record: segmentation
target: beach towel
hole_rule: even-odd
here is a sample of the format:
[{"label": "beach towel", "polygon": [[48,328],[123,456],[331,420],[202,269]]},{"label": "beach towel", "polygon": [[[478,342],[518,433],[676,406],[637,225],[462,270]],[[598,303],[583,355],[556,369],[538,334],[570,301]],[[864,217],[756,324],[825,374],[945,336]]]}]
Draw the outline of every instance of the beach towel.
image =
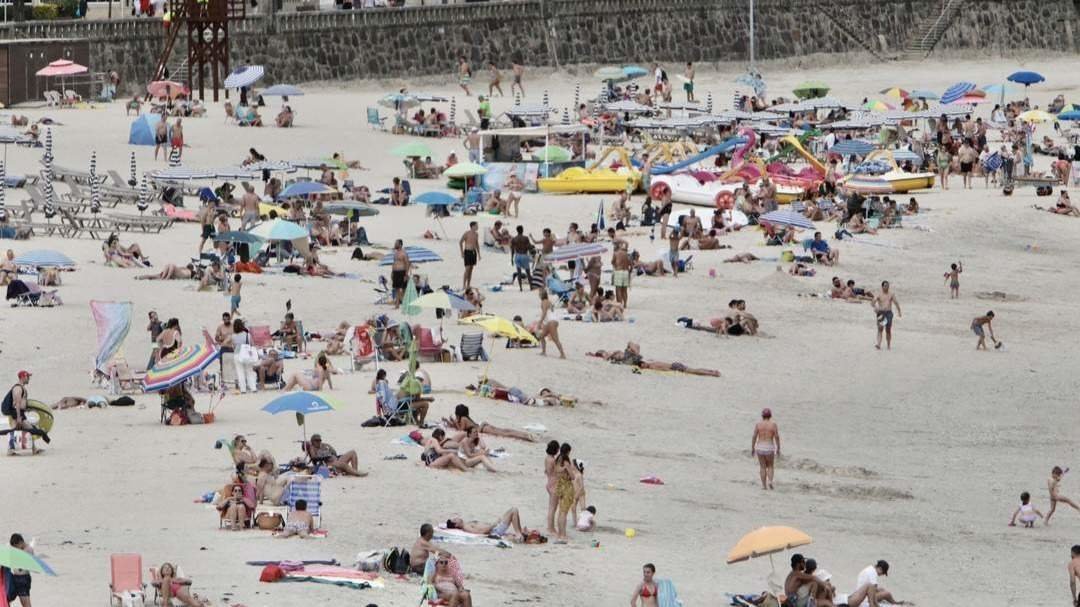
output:
[{"label": "beach towel", "polygon": [[285,577],[279,580],[285,582],[310,582],[327,584],[356,589],[379,588],[385,588],[385,582],[375,573],[359,571],[354,569],[337,566],[323,565],[311,565],[295,571],[286,572]]},{"label": "beach towel", "polygon": [[244,564],[251,566],[256,566],[279,565],[283,563],[298,563],[303,566],[310,565],[329,565],[336,566],[341,564],[337,559],[326,559],[324,560],[306,560],[294,561],[272,560],[248,561]]},{"label": "beach towel", "polygon": [[682,602],[678,598],[674,583],[669,579],[659,579],[657,582],[657,596],[659,607],[682,607]]},{"label": "beach towel", "polygon": [[501,539],[494,538],[479,534],[470,533],[459,529],[448,529],[441,525],[434,531],[433,541],[442,543],[446,543],[479,546],[490,546],[504,548],[512,548],[511,544]]}]

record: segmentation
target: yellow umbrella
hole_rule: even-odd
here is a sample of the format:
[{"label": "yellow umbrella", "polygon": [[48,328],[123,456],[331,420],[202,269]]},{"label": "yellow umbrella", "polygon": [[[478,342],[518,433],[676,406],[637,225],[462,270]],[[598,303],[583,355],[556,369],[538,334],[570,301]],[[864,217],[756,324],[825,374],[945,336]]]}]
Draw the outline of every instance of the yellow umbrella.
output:
[{"label": "yellow umbrella", "polygon": [[265,216],[269,216],[270,211],[275,211],[279,218],[283,218],[287,216],[287,212],[284,208],[275,205],[259,202],[259,214]]},{"label": "yellow umbrella", "polygon": [[1025,122],[1039,123],[1052,121],[1055,118],[1050,114],[1041,110],[1029,110],[1019,115],[1018,118]]},{"label": "yellow umbrella", "polygon": [[504,337],[511,339],[527,342],[531,344],[535,344],[539,342],[530,332],[508,320],[502,317],[491,315],[479,315],[467,318],[463,322],[481,327],[486,332],[493,336]]},{"label": "yellow umbrella", "polygon": [[770,555],[770,561],[772,554],[812,543],[812,538],[805,533],[795,528],[784,526],[770,526],[757,529],[742,537],[728,555],[726,563],[730,564],[762,556]]}]

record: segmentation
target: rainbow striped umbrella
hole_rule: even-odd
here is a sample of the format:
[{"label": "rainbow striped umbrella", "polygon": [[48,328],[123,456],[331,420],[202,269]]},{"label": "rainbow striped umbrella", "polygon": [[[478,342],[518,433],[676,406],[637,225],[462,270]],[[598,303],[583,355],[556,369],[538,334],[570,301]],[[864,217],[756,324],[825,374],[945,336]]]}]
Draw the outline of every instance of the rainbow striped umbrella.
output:
[{"label": "rainbow striped umbrella", "polygon": [[204,328],[203,333],[204,340],[200,343],[188,344],[180,348],[157,362],[146,372],[143,382],[143,388],[145,392],[153,392],[163,390],[176,385],[199,373],[220,356],[220,350],[214,343],[208,332]]}]

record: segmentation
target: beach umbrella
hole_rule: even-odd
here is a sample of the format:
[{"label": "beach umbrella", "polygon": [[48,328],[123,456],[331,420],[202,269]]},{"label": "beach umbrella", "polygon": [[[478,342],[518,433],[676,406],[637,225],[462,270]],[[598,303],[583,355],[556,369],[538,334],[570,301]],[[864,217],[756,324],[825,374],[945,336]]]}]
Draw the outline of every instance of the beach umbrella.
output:
[{"label": "beach umbrella", "polygon": [[43,168],[41,172],[42,187],[44,198],[44,207],[43,211],[46,219],[50,219],[56,215],[55,198],[55,194],[53,182],[47,178],[46,170]]},{"label": "beach umbrella", "polygon": [[278,199],[282,199],[306,196],[314,194],[320,194],[329,193],[335,191],[330,187],[320,182],[308,181],[301,181],[290,184],[279,194]]},{"label": "beach umbrella", "polygon": [[96,151],[92,151],[89,170],[89,176],[91,192],[91,197],[90,212],[96,214],[101,212],[101,200],[100,183],[97,176],[97,166]]},{"label": "beach umbrella", "polygon": [[558,146],[545,146],[538,149],[533,152],[534,159],[544,162],[566,162],[570,160],[572,156],[571,150]]},{"label": "beach umbrella", "polygon": [[802,546],[811,544],[813,540],[809,535],[795,528],[783,526],[771,526],[759,528],[743,536],[729,552],[726,563],[731,564],[763,556],[770,556],[776,553]]},{"label": "beach umbrella", "polygon": [[42,249],[27,251],[17,256],[13,261],[17,266],[34,267],[73,267],[76,263],[61,252],[50,250]]},{"label": "beach umbrella", "polygon": [[594,77],[606,81],[616,81],[622,78],[624,75],[622,68],[615,66],[606,66],[600,68],[593,73]]},{"label": "beach umbrella", "polygon": [[465,177],[470,177],[485,174],[488,170],[479,164],[468,162],[457,164],[444,171],[443,176],[452,178]]},{"label": "beach umbrella", "polygon": [[189,92],[188,88],[183,83],[165,80],[160,80],[151,82],[147,86],[147,91],[152,97],[157,98],[167,97],[173,99],[183,96],[187,96]]},{"label": "beach umbrella", "polygon": [[1080,110],[1071,110],[1059,113],[1057,117],[1059,120],[1076,121],[1080,121]]},{"label": "beach umbrella", "polygon": [[849,140],[841,140],[828,150],[829,152],[845,156],[850,155],[863,156],[873,151],[874,145],[866,141],[854,139]]},{"label": "beach umbrella", "polygon": [[580,105],[580,91],[581,87],[580,82],[576,82],[574,90],[574,98],[573,105],[575,112]]},{"label": "beach umbrella", "polygon": [[1053,121],[1054,120],[1054,116],[1042,110],[1030,110],[1020,114],[1018,117],[1021,121],[1032,123],[1037,123]]},{"label": "beach umbrella", "polygon": [[562,113],[561,125],[568,126],[572,124],[571,121],[569,111],[565,106]]},{"label": "beach umbrella", "polygon": [[829,86],[821,81],[812,80],[801,83],[792,90],[794,94],[801,99],[805,99],[823,97],[831,90]]},{"label": "beach umbrella", "polygon": [[45,77],[73,75],[87,72],[88,68],[84,66],[65,59],[60,59],[49,63],[48,65],[38,70],[34,75]]},{"label": "beach umbrella", "polygon": [[872,111],[886,111],[896,109],[895,107],[880,100],[870,100],[863,105],[864,109]]},{"label": "beach umbrella", "polygon": [[544,255],[544,259],[549,262],[555,263],[574,260],[588,257],[592,257],[606,253],[608,249],[604,244],[598,243],[577,243],[554,248],[552,252]]},{"label": "beach umbrella", "polygon": [[464,311],[471,311],[476,309],[474,305],[460,296],[446,290],[439,290],[418,297],[412,304],[421,308],[432,309],[438,309]]},{"label": "beach umbrella", "polygon": [[378,104],[391,109],[398,110],[413,107],[418,105],[420,101],[411,95],[400,93],[391,93],[379,99]]},{"label": "beach umbrella", "polygon": [[599,206],[597,216],[596,224],[598,229],[602,231],[606,229],[605,214],[604,204],[603,200],[599,200]]},{"label": "beach umbrella", "polygon": [[604,104],[603,107],[607,111],[623,113],[646,113],[654,111],[655,108],[638,103],[632,100],[621,100]]},{"label": "beach umbrella", "polygon": [[904,89],[897,87],[892,87],[880,91],[879,90],[880,94],[898,99],[907,99],[911,97],[911,93]]},{"label": "beach umbrella", "polygon": [[1007,77],[1008,81],[1019,83],[1027,87],[1033,84],[1040,83],[1045,81],[1045,77],[1037,72],[1029,71],[1017,71]]},{"label": "beach umbrella", "polygon": [[534,344],[538,343],[537,339],[531,333],[507,319],[502,317],[491,315],[478,315],[465,319],[466,324],[471,324],[479,327],[493,337],[503,337],[516,340],[524,341]]},{"label": "beach umbrella", "polygon": [[232,71],[225,79],[223,84],[225,88],[240,88],[249,87],[263,77],[265,69],[260,65],[250,65],[248,66],[241,66]]},{"label": "beach umbrella", "polygon": [[437,191],[429,191],[412,198],[413,203],[423,204],[431,206],[447,206],[455,204],[459,201],[459,197],[453,195],[448,193]]},{"label": "beach umbrella", "polygon": [[961,81],[951,86],[943,92],[940,98],[941,103],[948,104],[961,97],[970,91],[974,90],[976,87],[975,83]]},{"label": "beach umbrella", "polygon": [[522,105],[516,105],[505,111],[504,114],[512,116],[527,116],[546,117],[555,110],[548,105],[538,104],[526,104]]},{"label": "beach umbrella", "polygon": [[977,91],[973,91],[965,95],[952,102],[952,104],[957,104],[976,105],[987,102],[989,100],[983,95],[972,94]]},{"label": "beach umbrella", "polygon": [[6,190],[5,192],[6,184],[6,171],[4,162],[0,162],[0,219],[7,219],[6,202]]},{"label": "beach umbrella", "polygon": [[171,168],[176,168],[181,167],[181,151],[179,147],[172,147],[169,154],[168,165]]},{"label": "beach umbrella", "polygon": [[550,104],[550,99],[548,90],[545,89],[543,92],[541,105],[545,106],[549,106]]},{"label": "beach umbrella", "polygon": [[136,206],[140,213],[145,212],[149,207],[149,195],[148,180],[145,174],[141,182],[139,193],[139,197]]},{"label": "beach umbrella", "polygon": [[225,232],[215,233],[213,240],[215,242],[223,242],[235,244],[261,245],[264,241],[261,237],[248,231],[237,231],[233,230]]},{"label": "beach umbrella", "polygon": [[414,304],[418,297],[414,280],[408,280],[402,298],[400,309],[401,313],[407,316],[416,316],[422,313],[422,309]]},{"label": "beach umbrella", "polygon": [[332,158],[311,158],[289,161],[285,164],[298,169],[321,170],[323,167],[335,170],[347,170],[349,166],[340,159]]},{"label": "beach umbrella", "polygon": [[456,124],[456,97],[451,97],[450,104],[450,108],[449,121],[451,125]]},{"label": "beach umbrella", "polygon": [[766,223],[780,225],[785,225],[797,228],[808,229],[814,229],[814,224],[801,213],[783,210],[778,210],[764,214],[759,217],[759,223]]},{"label": "beach umbrella", "polygon": [[981,90],[988,96],[996,96],[999,104],[1004,104],[1006,95],[1010,95],[1016,92],[1016,87],[1001,83],[997,83],[986,86]]},{"label": "beach umbrella", "polygon": [[291,241],[301,239],[307,239],[309,235],[308,229],[293,222],[281,219],[274,219],[269,221],[263,222],[249,230],[250,233],[267,241]]},{"label": "beach umbrella", "polygon": [[42,159],[47,175],[47,181],[53,181],[53,162],[54,158],[52,149],[53,147],[53,140],[51,127],[46,129],[43,155]]},{"label": "beach umbrella", "polygon": [[131,152],[130,156],[129,169],[129,176],[128,185],[132,187],[136,186],[138,182],[137,171],[136,156],[135,152]]},{"label": "beach umbrella", "polygon": [[910,150],[905,149],[893,150],[892,153],[894,160],[901,163],[908,161],[921,164],[923,159],[920,155]]},{"label": "beach umbrella", "polygon": [[933,100],[939,100],[939,95],[933,91],[925,90],[913,90],[910,94],[910,98],[916,99]]},{"label": "beach umbrella", "polygon": [[220,350],[214,343],[208,332],[203,329],[203,340],[192,344],[185,345],[156,362],[151,368],[147,370],[143,380],[143,391],[152,392],[163,390],[181,383],[189,378],[199,374],[220,356]]},{"label": "beach umbrella", "polygon": [[430,147],[425,143],[418,141],[411,141],[398,146],[392,149],[390,153],[404,157],[422,157],[431,156],[433,153]]},{"label": "beach umbrella", "polygon": [[[442,258],[434,252],[424,247],[414,246],[406,246],[404,249],[409,260],[413,264],[443,261]],[[379,266],[389,266],[393,264],[394,260],[394,252],[392,251],[382,257],[379,262]]]},{"label": "beach umbrella", "polygon": [[304,92],[296,86],[285,84],[277,84],[261,91],[261,96],[269,96],[288,97],[303,96]]},{"label": "beach umbrella", "polygon": [[713,111],[713,101],[711,92],[707,92],[706,99],[706,112],[712,115]]},{"label": "beach umbrella", "polygon": [[369,217],[378,215],[381,212],[376,208],[370,205],[356,202],[343,201],[326,204],[323,208],[328,214],[341,215],[347,215],[351,217]]},{"label": "beach umbrella", "polygon": [[43,560],[39,557],[30,553],[8,545],[0,547],[0,565],[9,569],[22,569],[34,573],[41,573],[56,577],[55,571]]},{"label": "beach umbrella", "polygon": [[263,406],[262,410],[273,415],[290,412],[294,413],[298,424],[302,427],[302,434],[306,443],[306,416],[312,414],[333,411],[341,407],[338,402],[326,394],[319,392],[298,391],[284,394],[276,398]]}]

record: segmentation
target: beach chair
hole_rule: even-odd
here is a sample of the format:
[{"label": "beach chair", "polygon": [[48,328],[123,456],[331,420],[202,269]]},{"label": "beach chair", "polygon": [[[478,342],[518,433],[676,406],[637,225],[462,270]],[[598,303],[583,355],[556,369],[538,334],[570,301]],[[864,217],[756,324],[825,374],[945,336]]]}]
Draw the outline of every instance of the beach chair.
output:
[{"label": "beach chair", "polygon": [[556,296],[561,303],[567,303],[574,290],[573,285],[559,279],[553,275],[547,277],[547,289],[550,294]]},{"label": "beach chair", "polygon": [[409,397],[398,399],[394,390],[388,383],[381,383],[376,391],[376,415],[382,419],[384,427],[395,425],[416,425],[412,412],[411,404],[413,399]]},{"label": "beach chair", "polygon": [[386,130],[385,122],[386,118],[380,116],[378,108],[372,107],[368,107],[366,111],[367,113],[367,121],[368,125],[375,129],[382,130]]},{"label": "beach chair", "polygon": [[252,326],[248,327],[249,335],[251,339],[252,346],[258,349],[263,349],[273,347],[273,340],[272,333],[268,325],[260,325],[258,326]]},{"label": "beach chair", "polygon": [[296,502],[301,499],[306,500],[307,510],[316,521],[316,527],[322,527],[321,508],[323,504],[321,500],[321,477],[314,475],[296,475],[290,485],[284,500],[290,511],[295,510]]},{"label": "beach chair", "polygon": [[143,583],[141,554],[110,554],[110,580],[109,584],[110,594],[110,607],[124,607],[137,605],[141,606],[145,604],[146,598],[145,584]]},{"label": "beach chair", "polygon": [[124,358],[116,357],[109,368],[109,389],[110,393],[115,395],[128,394],[137,394],[142,393],[142,377],[135,372],[129,365]]},{"label": "beach chair", "polygon": [[73,106],[83,101],[82,97],[75,91],[71,89],[64,89],[64,96],[62,101],[62,105]]},{"label": "beach chair", "polygon": [[369,362],[373,362],[378,363],[378,352],[373,335],[374,329],[368,325],[361,325],[353,327],[353,333],[350,337],[349,341],[351,346],[350,354],[351,362],[351,369],[354,371],[360,370],[363,366]]},{"label": "beach chair", "polygon": [[462,361],[488,361],[488,357],[483,348],[483,333],[476,333],[474,334],[462,334],[460,344],[460,353]]},{"label": "beach chair", "polygon": [[431,357],[431,361],[438,362],[442,360],[442,342],[436,343],[431,329],[426,328],[416,325],[414,332],[418,341],[418,355],[422,360],[425,356]]}]

